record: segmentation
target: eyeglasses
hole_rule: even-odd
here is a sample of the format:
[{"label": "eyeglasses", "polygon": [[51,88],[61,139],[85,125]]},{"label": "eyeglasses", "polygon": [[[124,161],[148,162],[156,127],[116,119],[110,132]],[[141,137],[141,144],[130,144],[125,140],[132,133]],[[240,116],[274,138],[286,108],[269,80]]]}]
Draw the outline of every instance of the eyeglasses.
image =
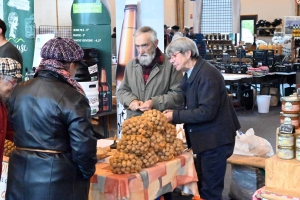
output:
[{"label": "eyeglasses", "polygon": [[178,53],[174,53],[170,58],[170,60],[174,60],[176,57],[180,52],[176,52]]},{"label": "eyeglasses", "polygon": [[13,87],[15,87],[17,83],[17,79],[13,79],[11,80],[7,78],[5,80],[10,83],[11,83]]},{"label": "eyeglasses", "polygon": [[136,49],[140,49],[140,48],[144,50],[150,45],[148,44],[144,44],[140,45],[135,45]]}]

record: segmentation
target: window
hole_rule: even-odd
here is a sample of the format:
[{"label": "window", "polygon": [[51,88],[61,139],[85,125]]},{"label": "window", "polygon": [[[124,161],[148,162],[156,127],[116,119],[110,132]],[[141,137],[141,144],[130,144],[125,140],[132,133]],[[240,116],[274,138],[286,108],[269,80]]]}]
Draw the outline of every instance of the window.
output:
[{"label": "window", "polygon": [[201,33],[205,34],[210,33],[232,33],[232,0],[223,0],[215,1],[207,0],[203,0],[202,2],[202,6],[201,27]]}]

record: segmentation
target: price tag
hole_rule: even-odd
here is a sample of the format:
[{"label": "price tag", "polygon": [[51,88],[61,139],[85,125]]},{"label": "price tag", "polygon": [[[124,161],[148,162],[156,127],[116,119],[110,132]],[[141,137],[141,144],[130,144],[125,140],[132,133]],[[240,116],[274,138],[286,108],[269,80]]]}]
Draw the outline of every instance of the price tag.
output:
[{"label": "price tag", "polygon": [[280,132],[283,133],[294,133],[295,131],[295,129],[294,125],[288,124],[281,124],[280,127]]},{"label": "price tag", "polygon": [[88,67],[89,73],[92,74],[99,72],[98,71],[98,67],[96,63],[95,65],[91,66]]}]

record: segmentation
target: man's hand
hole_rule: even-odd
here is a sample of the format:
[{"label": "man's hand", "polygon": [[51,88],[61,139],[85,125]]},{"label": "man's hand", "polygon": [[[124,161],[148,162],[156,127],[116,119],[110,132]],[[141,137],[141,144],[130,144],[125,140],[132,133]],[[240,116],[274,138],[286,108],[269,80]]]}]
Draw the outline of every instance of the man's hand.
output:
[{"label": "man's hand", "polygon": [[138,100],[134,100],[130,103],[129,108],[130,110],[134,111],[138,110],[140,105],[144,103],[143,102]]},{"label": "man's hand", "polygon": [[139,108],[139,110],[144,111],[142,112],[149,110],[151,110],[153,105],[153,103],[151,99],[149,100],[148,100],[140,105]]},{"label": "man's hand", "polygon": [[163,113],[167,119],[169,121],[167,122],[172,122],[173,116],[173,110],[166,110],[164,111],[163,112]]}]

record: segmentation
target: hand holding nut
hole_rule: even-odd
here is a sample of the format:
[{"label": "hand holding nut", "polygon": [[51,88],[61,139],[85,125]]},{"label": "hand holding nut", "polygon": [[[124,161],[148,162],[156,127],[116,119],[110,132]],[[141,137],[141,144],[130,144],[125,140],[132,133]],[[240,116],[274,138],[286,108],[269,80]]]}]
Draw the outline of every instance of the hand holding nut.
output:
[{"label": "hand holding nut", "polygon": [[130,103],[129,108],[130,110],[135,111],[138,109],[141,104],[143,104],[143,102],[142,101],[134,100]]}]

